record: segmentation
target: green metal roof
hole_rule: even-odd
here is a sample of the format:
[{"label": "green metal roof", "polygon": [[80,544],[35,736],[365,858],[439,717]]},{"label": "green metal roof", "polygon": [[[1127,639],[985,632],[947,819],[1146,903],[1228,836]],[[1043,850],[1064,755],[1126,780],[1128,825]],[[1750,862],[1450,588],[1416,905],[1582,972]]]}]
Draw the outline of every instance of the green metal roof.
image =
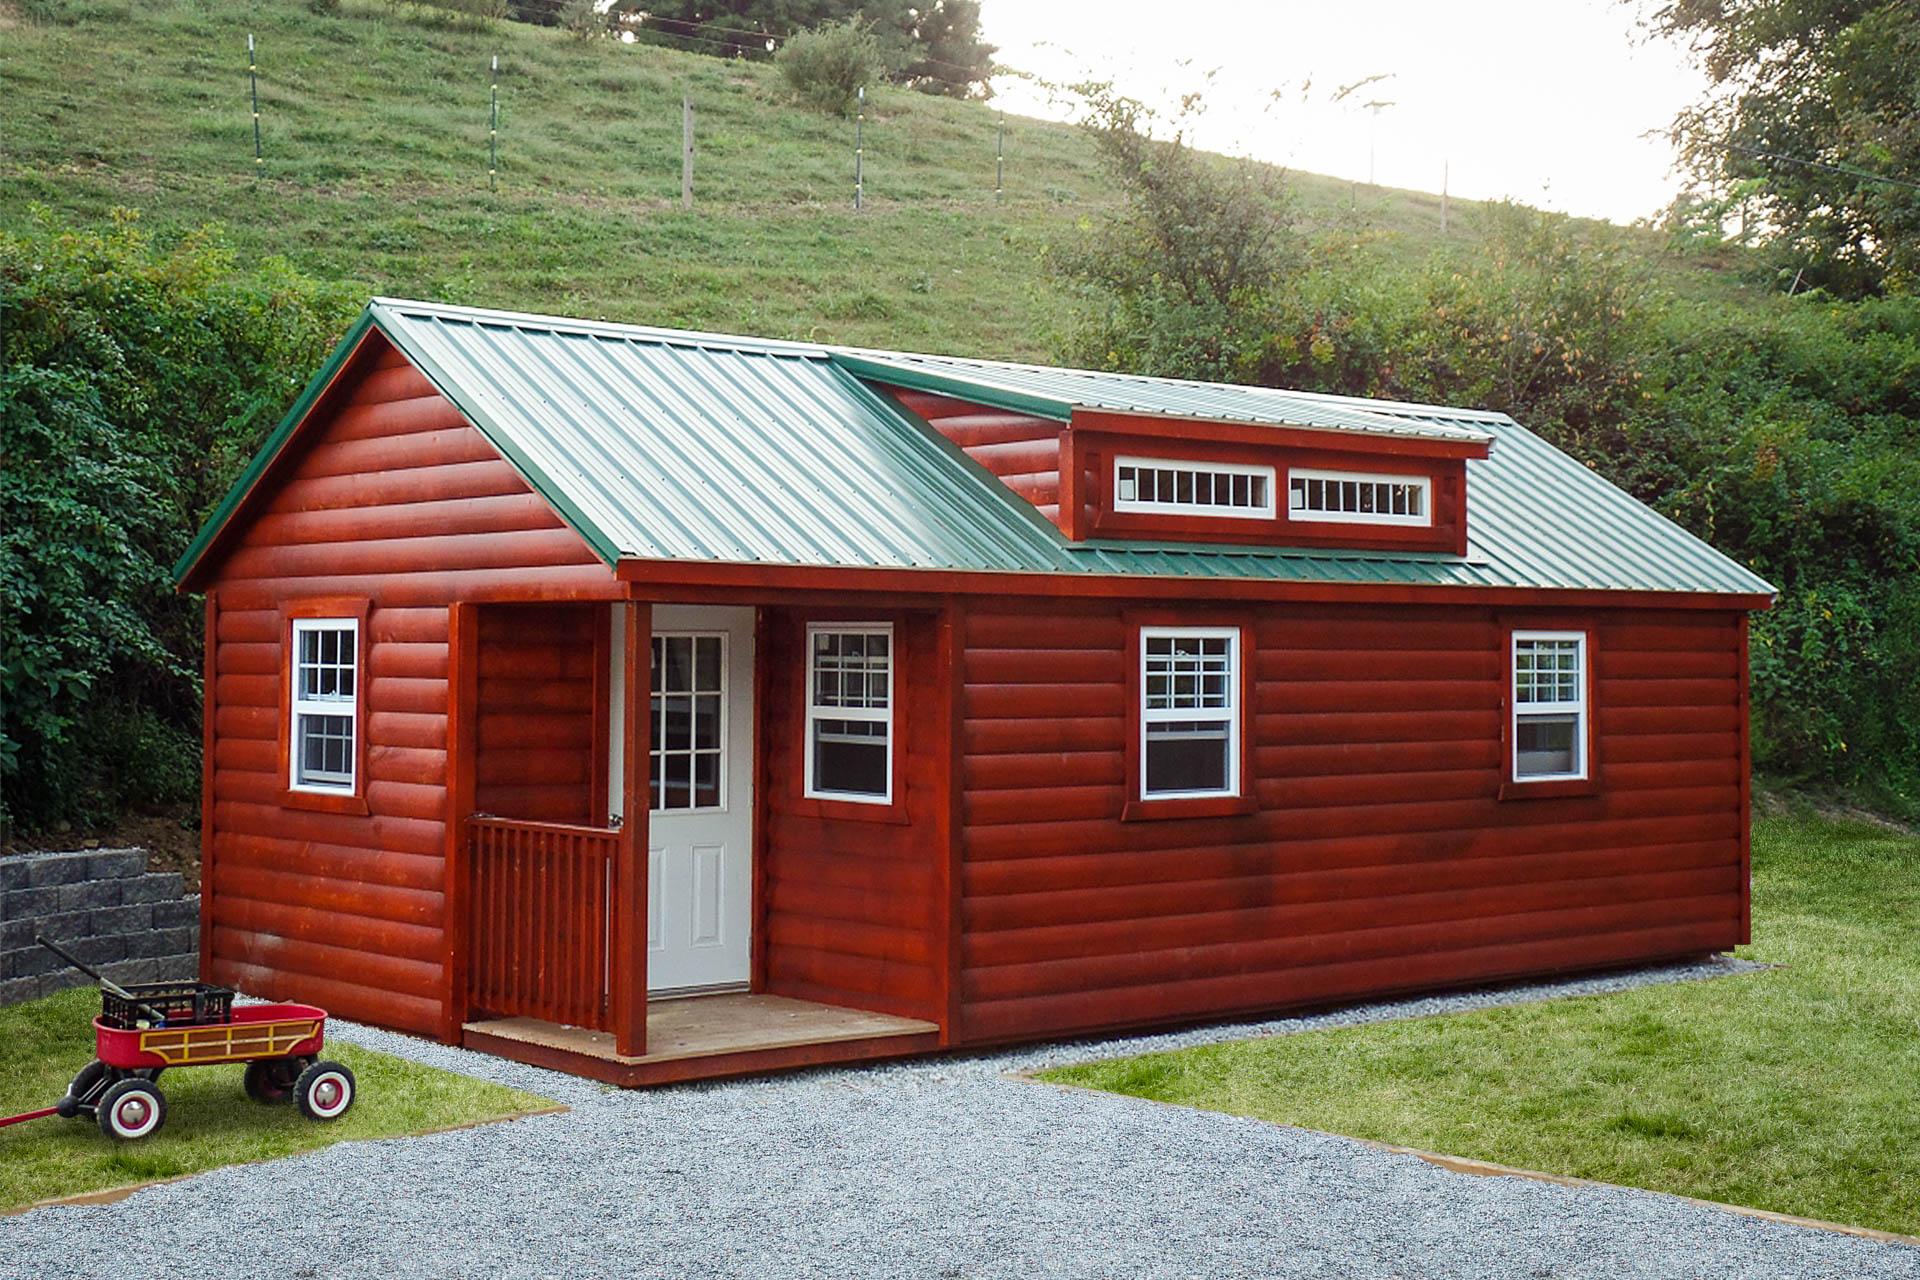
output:
[{"label": "green metal roof", "polygon": [[1397,404],[1397,409],[1428,409],[1424,414],[1376,412],[1376,402],[1259,387],[1189,381],[951,357],[839,349],[836,359],[866,377],[1065,421],[1077,410],[1464,442],[1483,442],[1492,438],[1483,420],[1492,416]]},{"label": "green metal roof", "polygon": [[[604,560],[683,560],[768,565],[1430,585],[1766,593],[1773,588],[1502,415],[1404,404],[823,347],[376,298],[175,570],[189,573],[367,328],[378,328],[437,385]],[[1319,429],[1494,441],[1489,458],[1468,460],[1469,553],[1465,556],[1101,540],[1076,544],[943,437],[866,382],[908,384],[914,371],[956,394],[995,404],[1013,395],[1056,405],[1313,426]]]}]

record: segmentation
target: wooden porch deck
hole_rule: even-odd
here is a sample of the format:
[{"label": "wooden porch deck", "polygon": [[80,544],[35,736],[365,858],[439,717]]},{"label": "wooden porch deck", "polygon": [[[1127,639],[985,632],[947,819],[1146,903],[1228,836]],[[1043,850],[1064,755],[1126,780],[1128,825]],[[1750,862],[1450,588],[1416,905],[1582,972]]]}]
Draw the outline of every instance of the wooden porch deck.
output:
[{"label": "wooden porch deck", "polygon": [[908,1055],[939,1048],[939,1026],[931,1022],[765,994],[732,993],[650,1001],[647,1014],[647,1053],[636,1057],[616,1053],[613,1034],[527,1018],[488,1019],[463,1024],[463,1047],[624,1086],[642,1086]]}]

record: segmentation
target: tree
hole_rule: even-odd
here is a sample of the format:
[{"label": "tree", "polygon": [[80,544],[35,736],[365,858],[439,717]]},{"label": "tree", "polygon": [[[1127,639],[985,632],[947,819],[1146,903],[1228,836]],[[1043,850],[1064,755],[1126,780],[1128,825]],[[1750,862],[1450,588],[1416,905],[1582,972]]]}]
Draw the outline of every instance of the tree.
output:
[{"label": "tree", "polygon": [[802,102],[824,112],[846,115],[853,111],[859,89],[869,83],[884,65],[880,43],[857,18],[799,32],[782,45],[774,59],[783,79]]},{"label": "tree", "polygon": [[1125,203],[1099,227],[1084,222],[1077,235],[1048,247],[1047,261],[1057,276],[1079,293],[1084,304],[1061,353],[1071,361],[1114,370],[1165,376],[1263,382],[1260,368],[1274,324],[1270,312],[1281,284],[1304,268],[1282,170],[1250,160],[1231,161],[1193,149],[1184,137],[1200,102],[1189,98],[1169,140],[1152,136],[1152,114],[1141,104],[1096,84],[1082,88],[1089,104],[1082,125]]},{"label": "tree", "polygon": [[856,21],[873,29],[887,58],[887,78],[892,82],[957,97],[988,96],[993,48],[979,38],[979,0],[932,0],[931,4],[904,0],[645,0],[617,0],[615,11],[641,13],[637,30],[641,39],[691,51],[725,57],[767,59],[796,32]]},{"label": "tree", "polygon": [[162,247],[139,232],[135,214],[120,209],[103,227],[77,231],[41,212],[29,232],[0,232],[0,703],[0,819],[27,829],[105,818],[123,804],[189,799],[198,792],[202,612],[196,602],[172,592],[169,570],[234,476],[291,402],[354,313],[353,287],[317,284],[276,259],[242,271],[213,234],[200,233]]},{"label": "tree", "polygon": [[1642,20],[1654,34],[1685,42],[1711,81],[1706,99],[1678,114],[1672,129],[1683,160],[1705,183],[1722,190],[1746,180],[1758,180],[1756,198],[1770,232],[1768,239],[1805,286],[1819,286],[1846,298],[1881,292],[1912,292],[1920,275],[1920,0],[1662,0]]}]

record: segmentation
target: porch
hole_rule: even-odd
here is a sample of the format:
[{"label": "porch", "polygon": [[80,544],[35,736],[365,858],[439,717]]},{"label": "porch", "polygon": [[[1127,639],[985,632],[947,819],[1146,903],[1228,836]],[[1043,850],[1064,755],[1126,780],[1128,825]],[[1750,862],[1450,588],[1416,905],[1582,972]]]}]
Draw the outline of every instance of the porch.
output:
[{"label": "porch", "polygon": [[638,1056],[619,1054],[613,1033],[525,1017],[480,1019],[463,1025],[462,1045],[537,1066],[561,1070],[622,1086],[641,1086],[914,1054],[938,1048],[939,1028],[935,1023],[779,996],[740,992],[651,1001],[647,1009],[646,1051]]},{"label": "porch", "polygon": [[[947,845],[941,799],[906,772],[907,742],[870,733],[888,767],[869,783],[886,793],[879,803],[832,802],[801,794],[807,736],[799,721],[807,690],[811,616],[787,609],[731,605],[499,604],[459,607],[449,763],[459,821],[449,833],[452,906],[461,928],[452,948],[446,1039],[481,1051],[622,1085],[643,1085],[928,1052],[946,1043],[943,934]],[[863,696],[890,705],[895,678],[923,680],[933,654],[928,624],[907,620],[837,624],[863,641]],[[930,717],[917,729],[933,740],[943,727]]]}]

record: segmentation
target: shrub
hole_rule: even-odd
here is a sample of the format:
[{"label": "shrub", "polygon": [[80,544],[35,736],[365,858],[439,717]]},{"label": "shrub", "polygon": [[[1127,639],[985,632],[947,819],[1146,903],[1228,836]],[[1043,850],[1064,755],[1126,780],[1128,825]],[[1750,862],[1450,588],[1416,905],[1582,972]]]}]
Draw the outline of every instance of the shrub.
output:
[{"label": "shrub", "polygon": [[102,820],[123,804],[189,799],[196,790],[202,614],[197,603],[172,591],[170,568],[241,466],[288,407],[352,315],[355,300],[342,286],[320,286],[278,261],[241,273],[215,234],[200,233],[163,248],[138,232],[136,215],[120,210],[105,228],[80,231],[57,225],[42,210],[29,234],[0,234],[0,437],[6,441],[0,491],[0,820],[32,831],[60,821]]},{"label": "shrub", "polygon": [[846,115],[852,112],[860,88],[880,77],[886,66],[880,42],[858,18],[801,31],[790,37],[775,55],[775,62],[784,81],[803,104],[827,113]]},{"label": "shrub", "polygon": [[610,15],[601,9],[596,0],[566,0],[557,11],[558,24],[575,39],[585,42],[607,35],[610,29]]}]

